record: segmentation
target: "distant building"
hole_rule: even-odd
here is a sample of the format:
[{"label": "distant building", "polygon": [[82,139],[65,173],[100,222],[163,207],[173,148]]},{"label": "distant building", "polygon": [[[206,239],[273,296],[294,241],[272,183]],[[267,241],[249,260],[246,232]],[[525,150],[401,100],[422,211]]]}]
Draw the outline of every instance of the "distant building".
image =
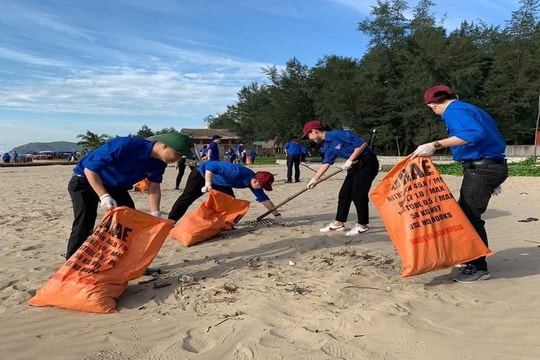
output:
[{"label": "distant building", "polygon": [[217,135],[221,136],[219,147],[220,151],[220,154],[225,155],[228,149],[232,147],[241,142],[241,138],[236,134],[232,131],[227,129],[211,129],[207,128],[199,129],[181,128],[180,133],[188,135],[192,138],[194,143],[199,150],[205,145],[209,145],[212,140],[212,136]]}]

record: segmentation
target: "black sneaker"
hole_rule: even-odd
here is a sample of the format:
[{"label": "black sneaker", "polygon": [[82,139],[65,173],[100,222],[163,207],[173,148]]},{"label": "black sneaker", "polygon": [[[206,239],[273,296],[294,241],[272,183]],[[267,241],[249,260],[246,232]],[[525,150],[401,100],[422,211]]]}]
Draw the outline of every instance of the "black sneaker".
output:
[{"label": "black sneaker", "polygon": [[485,280],[488,280],[491,276],[488,270],[478,270],[474,265],[470,264],[461,268],[461,273],[454,277],[453,281],[463,283],[467,283]]}]

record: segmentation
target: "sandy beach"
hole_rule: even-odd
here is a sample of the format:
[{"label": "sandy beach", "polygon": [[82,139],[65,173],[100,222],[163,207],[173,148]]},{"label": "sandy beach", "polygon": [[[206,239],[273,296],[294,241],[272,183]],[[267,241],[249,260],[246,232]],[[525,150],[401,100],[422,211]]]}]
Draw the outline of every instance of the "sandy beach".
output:
[{"label": "sandy beach", "polygon": [[[64,360],[140,359],[147,360],[170,359],[522,359],[540,359],[540,337],[537,332],[540,324],[540,221],[521,221],[531,217],[540,218],[540,178],[510,177],[503,185],[503,193],[492,199],[485,217],[491,249],[496,253],[488,258],[491,280],[470,284],[453,283],[450,278],[458,269],[446,269],[404,279],[400,277],[401,261],[389,239],[377,210],[372,205],[370,231],[355,237],[347,237],[342,233],[322,234],[318,230],[334,218],[338,190],[344,175],[339,174],[286,204],[279,211],[293,226],[264,225],[253,227],[248,224],[265,211],[248,190],[235,190],[236,196],[254,202],[236,229],[189,248],[168,237],[152,265],[163,270],[158,277],[145,276],[131,282],[118,302],[118,312],[113,314],[91,314],[50,307],[32,307],[26,303],[62,264],[72,220],[72,210],[67,188],[73,166],[49,166],[0,168],[0,245],[0,359],[21,360],[47,359]],[[286,169],[283,165],[253,165],[254,169],[268,170],[275,174],[274,191],[268,194],[276,204],[302,189],[313,174],[302,167],[302,183],[284,184]],[[167,212],[180,193],[174,189],[175,169],[169,165],[162,186],[162,210]],[[457,198],[461,180],[460,176],[442,176]],[[138,210],[149,211],[145,193],[132,193]],[[347,225],[354,225],[355,213],[353,208]],[[386,174],[380,173],[373,186]]]}]

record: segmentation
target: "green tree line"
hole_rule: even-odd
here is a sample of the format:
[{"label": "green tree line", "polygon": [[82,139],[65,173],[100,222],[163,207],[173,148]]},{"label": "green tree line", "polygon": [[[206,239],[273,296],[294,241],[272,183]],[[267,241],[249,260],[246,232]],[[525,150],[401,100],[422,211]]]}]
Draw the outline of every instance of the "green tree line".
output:
[{"label": "green tree line", "polygon": [[205,119],[210,128],[226,128],[234,131],[246,141],[275,139],[282,143],[300,134],[304,123],[311,119],[319,119],[334,128],[349,128],[370,142],[379,154],[408,154],[419,144],[446,136],[444,125],[423,103],[423,91],[434,84],[446,84],[452,87],[463,100],[480,106],[493,115],[509,144],[533,144],[540,91],[540,25],[538,17],[539,0],[520,0],[518,9],[512,12],[505,26],[493,26],[480,21],[476,23],[463,21],[458,29],[449,32],[442,24],[445,19],[437,20],[432,13],[434,2],[430,0],[421,0],[411,9],[405,0],[378,1],[369,17],[358,23],[358,30],[369,37],[369,47],[361,60],[328,54],[310,68],[295,58],[290,59],[281,70],[275,66],[262,69],[268,80],[265,84],[254,82],[238,90],[236,103],[228,106],[225,112]]}]

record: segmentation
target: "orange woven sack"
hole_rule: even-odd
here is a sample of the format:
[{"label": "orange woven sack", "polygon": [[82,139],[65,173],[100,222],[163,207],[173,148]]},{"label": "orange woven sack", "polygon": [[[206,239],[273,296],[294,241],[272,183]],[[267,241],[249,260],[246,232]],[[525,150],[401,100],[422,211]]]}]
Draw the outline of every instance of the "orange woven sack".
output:
[{"label": "orange woven sack", "polygon": [[169,236],[177,240],[183,245],[187,247],[211,238],[223,231],[232,230],[249,209],[249,201],[238,199],[219,191],[210,190],[208,199],[204,202],[196,209],[186,214],[179,220],[174,228],[170,231]]},{"label": "orange woven sack", "polygon": [[149,180],[145,178],[146,179],[144,179],[140,181],[135,184],[133,190],[137,192],[147,192],[149,187]]},{"label": "orange woven sack", "polygon": [[174,223],[170,220],[158,218],[148,214],[126,207],[117,207],[106,212],[99,224],[83,244],[43,286],[27,303],[36,306],[54,306],[71,310],[95,313],[109,313],[116,312],[116,301],[124,291],[129,281],[140,277],[156,256]]},{"label": "orange woven sack", "polygon": [[492,254],[482,241],[455,199],[434,165],[430,157],[418,157],[413,159],[409,156],[393,167],[389,172],[373,190],[370,195],[374,205],[378,208],[390,238],[397,250],[402,261],[402,277],[416,275],[438,269],[449,267]]}]

